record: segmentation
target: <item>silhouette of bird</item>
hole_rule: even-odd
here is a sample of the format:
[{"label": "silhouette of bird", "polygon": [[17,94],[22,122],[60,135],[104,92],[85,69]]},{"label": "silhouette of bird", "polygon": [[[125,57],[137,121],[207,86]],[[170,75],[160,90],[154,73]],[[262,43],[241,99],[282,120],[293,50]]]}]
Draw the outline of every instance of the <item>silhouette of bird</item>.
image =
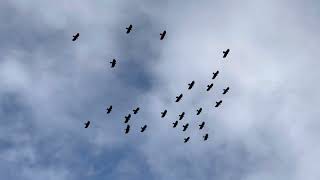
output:
[{"label": "silhouette of bird", "polygon": [[178,125],[178,121],[175,121],[173,124],[173,128],[174,128]]},{"label": "silhouette of bird", "polygon": [[229,87],[225,88],[227,89],[223,89],[223,94],[225,94],[229,91]]},{"label": "silhouette of bird", "polygon": [[188,137],[184,139],[184,143],[188,142],[190,138],[191,137]]},{"label": "silhouette of bird", "polygon": [[165,111],[161,112],[161,118],[165,117],[167,113],[167,110],[163,110]]},{"label": "silhouette of bird", "polygon": [[128,30],[126,32],[127,34],[130,33],[131,29],[132,31],[132,24],[130,24],[129,27],[125,28]]},{"label": "silhouette of bird", "polygon": [[182,120],[185,114],[185,112],[182,112],[179,116],[179,120]]},{"label": "silhouette of bird", "polygon": [[205,136],[203,136],[205,142],[208,138],[208,134],[205,134]]},{"label": "silhouette of bird", "polygon": [[137,114],[140,108],[138,106],[134,111],[133,109],[133,113],[136,114]]},{"label": "silhouette of bird", "polygon": [[143,125],[145,126],[141,127],[141,132],[144,132],[147,127],[147,125]]},{"label": "silhouette of bird", "polygon": [[213,75],[212,79],[215,79],[219,73],[219,71],[215,71],[217,72],[213,73]]},{"label": "silhouette of bird", "polygon": [[221,100],[217,102],[216,103],[215,107],[219,107],[222,102],[222,100]]},{"label": "silhouette of bird", "polygon": [[128,116],[125,116],[125,122],[123,123],[128,123],[129,119],[130,121],[131,115],[132,114],[128,114]]},{"label": "silhouette of bird", "polygon": [[125,134],[128,134],[130,130],[130,125],[127,125],[126,129],[125,130]]},{"label": "silhouette of bird", "polygon": [[203,128],[205,124],[205,122],[202,122],[199,126],[200,131],[202,128],[203,130]]},{"label": "silhouette of bird", "polygon": [[197,114],[195,115],[199,115],[202,111],[202,108],[201,107],[197,110]]},{"label": "silhouette of bird", "polygon": [[73,35],[73,37],[72,41],[74,41],[78,39],[79,35],[79,33],[75,33],[77,34]]},{"label": "silhouette of bird", "polygon": [[183,126],[183,131],[186,131],[187,127],[188,129],[189,124],[188,123],[184,125]]},{"label": "silhouette of bird", "polygon": [[90,124],[90,121],[85,122],[87,123],[83,123],[85,124],[85,128],[88,128]]},{"label": "silhouette of bird", "polygon": [[112,110],[112,105],[110,105],[109,108],[105,109],[107,110],[107,114],[109,114]]}]

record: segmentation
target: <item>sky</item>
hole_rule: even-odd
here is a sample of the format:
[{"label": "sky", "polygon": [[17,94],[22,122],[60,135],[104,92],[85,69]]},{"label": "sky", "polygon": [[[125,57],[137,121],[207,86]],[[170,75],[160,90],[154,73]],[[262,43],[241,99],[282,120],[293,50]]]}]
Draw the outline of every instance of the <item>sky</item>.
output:
[{"label": "sky", "polygon": [[[320,160],[320,108],[319,34],[320,3],[315,0],[298,1],[294,0],[245,0],[241,1],[231,0],[174,0],[170,1],[136,0],[81,1],[1,0],[0,5],[0,123],[0,173],[2,178],[8,180],[95,180],[110,179],[121,180],[150,179],[159,180],[192,179],[249,180],[320,180],[319,164]],[[124,116],[139,106],[141,111],[130,119],[131,128],[129,134],[125,134]],[[186,114],[175,130],[172,124],[183,110]],[[109,63],[113,58],[117,59],[116,67],[112,70]],[[183,133],[181,125],[185,123],[191,124],[187,131]],[[160,32],[167,30],[166,38],[160,42]],[[185,94],[179,103],[173,102],[180,93]],[[73,35],[79,31],[80,37],[75,42],[71,41]],[[160,111],[169,110],[166,118],[160,118]],[[214,82],[213,90],[207,92],[205,86]],[[129,35],[125,33],[128,24],[134,25]],[[220,73],[214,81],[210,78],[217,69]],[[222,51],[230,49],[229,55],[224,60]],[[199,130],[198,125],[203,121],[207,122],[203,130]],[[192,90],[187,90],[188,85],[194,79],[195,84]],[[106,107],[113,105],[112,113],[106,114]],[[229,85],[230,91],[222,96],[222,90]],[[217,108],[213,107],[220,98],[224,102]],[[149,125],[144,133],[140,133],[140,126]],[[210,134],[208,141],[203,141],[202,136],[206,133]],[[199,116],[194,115],[199,107],[204,108]],[[84,129],[84,123],[91,120],[90,128]],[[183,139],[189,136],[191,141],[183,144]]]}]

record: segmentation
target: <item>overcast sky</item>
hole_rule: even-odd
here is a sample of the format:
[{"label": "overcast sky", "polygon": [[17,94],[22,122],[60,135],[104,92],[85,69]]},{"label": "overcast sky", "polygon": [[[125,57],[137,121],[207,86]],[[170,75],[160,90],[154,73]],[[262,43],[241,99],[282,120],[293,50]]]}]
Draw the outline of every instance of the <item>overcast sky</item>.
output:
[{"label": "overcast sky", "polygon": [[[320,94],[319,28],[320,6],[319,1],[271,0],[267,1],[257,0],[174,0],[170,1],[126,0],[83,1],[1,0],[0,6],[0,177],[6,180],[67,180],[137,179],[173,180],[177,179],[262,180],[319,180],[320,144]],[[139,106],[141,110],[128,121],[131,126],[129,134],[125,134],[124,116]],[[186,114],[175,130],[172,124],[183,110]],[[131,34],[125,34],[126,27],[130,24],[134,25]],[[230,53],[226,59],[222,58],[222,51],[230,48]],[[117,59],[116,67],[112,70],[109,63],[113,58]],[[175,99],[181,93],[185,94],[180,103],[174,103]],[[76,42],[70,40],[77,31],[81,35]],[[168,31],[166,37],[160,42],[160,33],[164,30]],[[160,111],[169,110],[166,118],[160,118]],[[188,131],[182,132],[182,124],[190,123]],[[105,110],[109,105],[113,105],[112,113],[107,115]],[[215,80],[211,79],[213,71],[221,71]],[[206,86],[214,82],[212,91],[206,92]],[[84,122],[91,120],[90,128],[84,129]],[[229,85],[230,91],[222,96],[222,90]],[[149,125],[144,133],[140,133],[140,126]],[[201,131],[197,126],[203,121],[207,123]],[[186,90],[193,79],[195,84],[192,90]],[[221,106],[214,108],[215,102],[223,99]],[[199,107],[204,108],[199,116],[194,115]],[[183,139],[189,136],[191,141],[183,144]],[[203,141],[203,137],[208,132],[209,141]]]}]

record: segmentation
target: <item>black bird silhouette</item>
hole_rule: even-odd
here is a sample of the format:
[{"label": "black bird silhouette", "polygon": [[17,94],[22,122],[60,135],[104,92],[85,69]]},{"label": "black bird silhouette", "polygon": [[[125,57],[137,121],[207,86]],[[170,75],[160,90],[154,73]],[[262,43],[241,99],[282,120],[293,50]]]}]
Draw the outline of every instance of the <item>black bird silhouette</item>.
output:
[{"label": "black bird silhouette", "polygon": [[129,27],[125,28],[128,30],[126,32],[127,34],[130,33],[131,29],[132,29],[132,25],[130,23]]},{"label": "black bird silhouette", "polygon": [[187,85],[190,86],[188,88],[189,90],[192,89],[193,85],[194,86],[195,81],[193,81]]},{"label": "black bird silhouette", "polygon": [[109,108],[105,109],[107,110],[107,114],[109,114],[110,113],[112,109],[112,105],[110,105]]},{"label": "black bird silhouette", "polygon": [[179,96],[176,96],[176,101],[174,102],[179,102],[183,96],[182,92]]},{"label": "black bird silhouette", "polygon": [[199,129],[203,129],[203,128],[205,124],[205,122],[203,122],[199,125]]},{"label": "black bird silhouette", "polygon": [[166,34],[166,31],[164,29],[163,33],[160,33],[160,37],[161,35],[160,40],[163,40]]},{"label": "black bird silhouette", "polygon": [[183,131],[186,131],[187,127],[188,129],[189,124],[188,123],[184,125],[183,126]]},{"label": "black bird silhouette", "polygon": [[188,142],[190,138],[191,137],[188,137],[184,139],[184,143]]},{"label": "black bird silhouette", "polygon": [[114,59],[109,63],[111,64],[111,68],[114,68],[116,64],[116,60]]},{"label": "black bird silhouette", "polygon": [[215,108],[216,107],[221,106],[219,105],[223,102],[222,101],[221,99],[220,101],[216,102]]},{"label": "black bird silhouette", "polygon": [[125,122],[123,123],[126,123],[130,120],[131,116],[131,114],[128,114],[128,116],[125,116]]},{"label": "black bird silhouette", "polygon": [[130,125],[127,125],[126,129],[125,130],[125,134],[129,133],[130,129]]},{"label": "black bird silhouette", "polygon": [[79,35],[79,33],[75,33],[77,34],[73,35],[73,37],[72,41],[74,41],[78,39]]},{"label": "black bird silhouette", "polygon": [[90,121],[85,122],[87,123],[83,123],[85,124],[85,128],[88,128],[90,124]]},{"label": "black bird silhouette", "polygon": [[229,91],[229,87],[225,88],[227,89],[223,89],[223,94],[225,94]]},{"label": "black bird silhouette", "polygon": [[147,125],[143,125],[145,126],[141,127],[141,132],[144,132],[147,127]]},{"label": "black bird silhouette", "polygon": [[212,79],[215,79],[219,73],[218,69],[214,74],[213,72],[213,76]]},{"label": "black bird silhouette", "polygon": [[182,120],[185,114],[185,112],[182,112],[179,116],[179,120]]},{"label": "black bird silhouette", "polygon": [[205,136],[203,136],[205,142],[208,138],[208,134],[205,134]]},{"label": "black bird silhouette", "polygon": [[165,117],[167,113],[167,110],[163,110],[165,111],[161,112],[161,118]]},{"label": "black bird silhouette", "polygon": [[178,121],[175,121],[173,124],[173,128],[174,128],[178,125]]},{"label": "black bird silhouette", "polygon": [[197,110],[197,114],[195,115],[199,115],[202,111],[202,108],[201,107]]},{"label": "black bird silhouette", "polygon": [[228,49],[225,51],[223,51],[223,55],[224,53],[223,58],[226,58],[230,50]]},{"label": "black bird silhouette", "polygon": [[137,114],[140,108],[138,107],[132,111],[134,112],[132,113]]},{"label": "black bird silhouette", "polygon": [[213,83],[209,85],[207,85],[207,91],[208,91],[213,87]]}]

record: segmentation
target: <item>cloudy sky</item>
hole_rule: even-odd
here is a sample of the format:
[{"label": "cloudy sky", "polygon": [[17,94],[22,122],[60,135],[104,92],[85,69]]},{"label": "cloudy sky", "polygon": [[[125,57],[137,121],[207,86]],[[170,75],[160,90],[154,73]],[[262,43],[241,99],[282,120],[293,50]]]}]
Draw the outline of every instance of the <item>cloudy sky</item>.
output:
[{"label": "cloudy sky", "polygon": [[[1,179],[9,180],[66,180],[139,179],[172,180],[176,179],[265,180],[320,180],[319,164],[320,160],[320,94],[319,28],[320,8],[319,1],[275,0],[264,1],[260,0],[170,0],[162,1],[140,0],[69,1],[19,0],[0,0],[0,7],[0,164]],[[124,134],[124,117],[137,106],[141,108],[139,113],[132,116],[130,134]],[[171,127],[182,111],[186,112],[185,118],[179,122],[177,129]],[[114,58],[118,60],[117,67],[111,70],[109,62]],[[159,32],[168,31],[165,40],[159,41]],[[230,53],[226,59],[222,59],[222,52],[229,47]],[[133,23],[133,31],[127,35],[124,28]],[[184,93],[182,101],[175,104],[175,96]],[[185,123],[191,124],[187,131],[183,133],[181,125]],[[81,33],[79,39],[73,43],[72,36],[77,32]],[[169,110],[167,116],[162,119],[159,113],[165,109]],[[194,79],[195,85],[191,91],[187,91],[187,86]],[[107,115],[105,108],[113,104],[113,112]],[[218,108],[214,108],[215,102],[222,99],[224,103]],[[215,80],[210,79],[217,69],[221,72]],[[200,131],[197,125],[204,120],[206,127]],[[222,96],[222,89],[229,86],[231,91]],[[198,117],[194,115],[199,106],[204,109]],[[149,125],[145,133],[140,133],[140,126]],[[214,83],[212,91],[206,92],[206,85]],[[91,120],[91,126],[84,130],[84,122]],[[204,142],[202,135],[209,133],[209,140]],[[191,140],[184,145],[183,139],[189,136]]]}]

